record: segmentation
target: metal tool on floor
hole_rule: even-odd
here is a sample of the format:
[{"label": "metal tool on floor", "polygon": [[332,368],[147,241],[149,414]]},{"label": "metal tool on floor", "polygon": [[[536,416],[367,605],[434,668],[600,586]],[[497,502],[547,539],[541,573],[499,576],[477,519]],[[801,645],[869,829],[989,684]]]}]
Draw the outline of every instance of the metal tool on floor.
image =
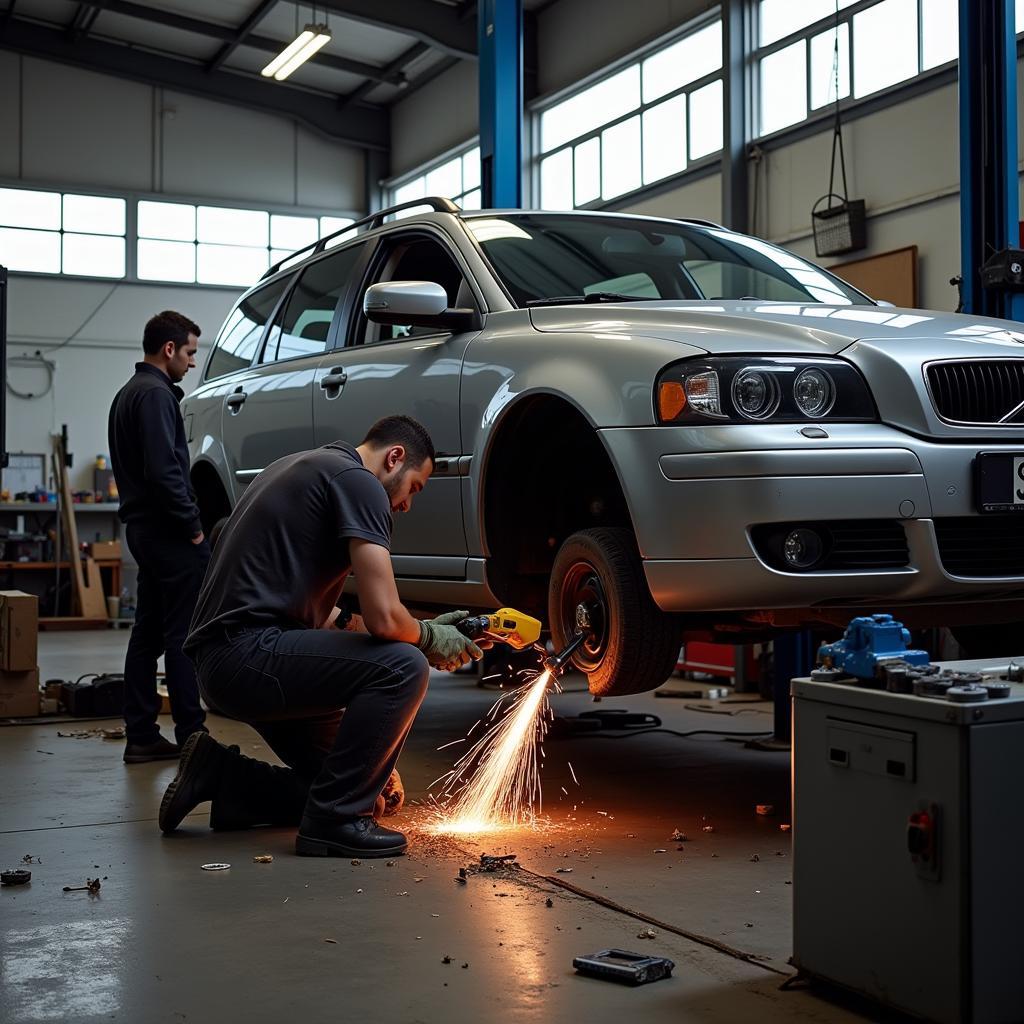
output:
[{"label": "metal tool on floor", "polygon": [[675,965],[674,961],[663,957],[654,957],[613,948],[602,950],[593,954],[574,957],[572,964],[578,973],[635,986],[670,977]]}]

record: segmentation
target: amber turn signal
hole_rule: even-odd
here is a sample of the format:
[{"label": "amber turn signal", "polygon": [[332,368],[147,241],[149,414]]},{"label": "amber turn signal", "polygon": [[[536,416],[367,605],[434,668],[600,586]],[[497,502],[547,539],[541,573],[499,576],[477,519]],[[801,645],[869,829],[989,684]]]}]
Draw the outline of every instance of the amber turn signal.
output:
[{"label": "amber turn signal", "polygon": [[675,381],[664,381],[659,384],[658,395],[658,410],[660,419],[664,422],[670,422],[676,419],[683,410],[687,403],[686,394],[682,383]]}]

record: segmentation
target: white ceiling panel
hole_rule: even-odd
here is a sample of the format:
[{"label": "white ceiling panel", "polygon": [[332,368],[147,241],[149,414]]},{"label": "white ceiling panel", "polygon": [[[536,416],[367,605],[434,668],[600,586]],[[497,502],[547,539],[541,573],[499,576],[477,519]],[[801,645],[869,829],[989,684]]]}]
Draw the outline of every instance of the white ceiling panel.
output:
[{"label": "white ceiling panel", "polygon": [[69,0],[20,0],[15,9],[16,16],[35,19],[63,26],[70,24],[78,8],[78,4]]},{"label": "white ceiling panel", "polygon": [[94,24],[90,34],[94,36],[133,44],[174,56],[187,57],[205,61],[212,58],[221,44],[217,40],[103,10]]},{"label": "white ceiling panel", "polygon": [[[339,15],[328,13],[327,17],[333,37],[324,52],[360,60],[373,64],[387,63],[413,44],[414,40],[397,32],[346,19]],[[289,42],[296,37],[296,23],[300,31],[311,19],[311,8],[309,4],[278,3],[260,23],[256,30],[259,34]],[[323,16],[318,9],[317,20],[323,20]]]},{"label": "white ceiling panel", "polygon": [[137,0],[147,6],[184,15],[200,20],[234,27],[240,25],[254,10],[257,0],[189,0],[159,0],[155,3],[150,0]]}]

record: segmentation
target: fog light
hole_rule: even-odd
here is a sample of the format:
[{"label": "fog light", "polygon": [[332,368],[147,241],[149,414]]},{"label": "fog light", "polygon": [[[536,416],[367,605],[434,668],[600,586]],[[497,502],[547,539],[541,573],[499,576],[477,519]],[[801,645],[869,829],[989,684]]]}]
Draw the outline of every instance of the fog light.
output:
[{"label": "fog light", "polygon": [[801,570],[810,568],[821,559],[823,551],[823,544],[819,535],[812,530],[804,528],[797,528],[789,533],[786,537],[783,544],[783,555],[788,566]]}]

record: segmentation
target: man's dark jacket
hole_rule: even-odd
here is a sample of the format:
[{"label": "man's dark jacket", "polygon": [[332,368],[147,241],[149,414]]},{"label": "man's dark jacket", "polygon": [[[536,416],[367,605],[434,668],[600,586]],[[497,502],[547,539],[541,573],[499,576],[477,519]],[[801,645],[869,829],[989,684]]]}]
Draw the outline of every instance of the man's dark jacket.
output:
[{"label": "man's dark jacket", "polygon": [[147,363],[137,363],[135,374],[113,399],[108,420],[108,437],[114,474],[120,497],[119,517],[124,522],[163,527],[171,535],[187,538],[196,537],[202,530],[196,498],[190,482],[188,453],[184,426],[179,406],[183,393],[160,369]]}]

